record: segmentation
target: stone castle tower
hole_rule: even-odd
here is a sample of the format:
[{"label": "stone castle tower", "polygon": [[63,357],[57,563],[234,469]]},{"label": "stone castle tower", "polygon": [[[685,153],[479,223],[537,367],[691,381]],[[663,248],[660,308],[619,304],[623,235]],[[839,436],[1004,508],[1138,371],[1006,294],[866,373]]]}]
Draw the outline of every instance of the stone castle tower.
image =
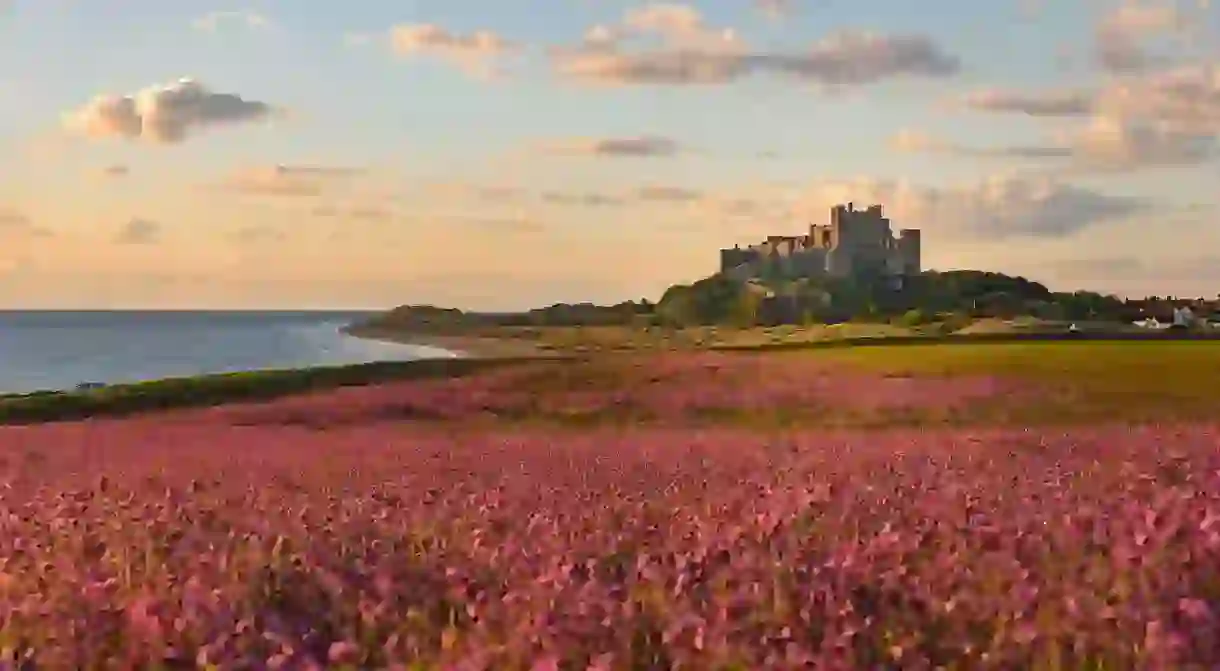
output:
[{"label": "stone castle tower", "polygon": [[768,274],[797,277],[824,277],[873,276],[898,277],[918,274],[921,270],[921,241],[919,229],[902,229],[896,238],[893,233],[890,220],[884,216],[880,205],[872,205],[862,210],[856,209],[853,203],[832,207],[828,224],[811,224],[807,236],[769,236],[763,241],[744,248],[738,246],[720,251],[720,272],[742,279]]}]

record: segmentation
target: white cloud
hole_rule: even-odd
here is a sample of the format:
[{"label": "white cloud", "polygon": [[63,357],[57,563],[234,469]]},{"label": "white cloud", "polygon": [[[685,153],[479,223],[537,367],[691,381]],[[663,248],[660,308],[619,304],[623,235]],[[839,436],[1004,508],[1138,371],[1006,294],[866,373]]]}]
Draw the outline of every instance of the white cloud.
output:
[{"label": "white cloud", "polygon": [[110,137],[164,144],[179,144],[196,132],[206,128],[265,120],[277,111],[267,103],[246,99],[236,94],[214,92],[195,80],[184,78],[172,84],[150,87],[131,95],[101,95],[67,116],[64,121],[69,128],[91,138],[105,138]]},{"label": "white cloud", "polygon": [[238,24],[250,29],[261,29],[269,27],[272,23],[265,16],[252,10],[237,10],[235,11],[219,11],[209,13],[194,20],[192,24],[195,29],[205,32],[216,32],[222,24]]},{"label": "white cloud", "polygon": [[754,8],[766,16],[773,19],[778,19],[786,17],[795,12],[796,0],[753,0]]}]

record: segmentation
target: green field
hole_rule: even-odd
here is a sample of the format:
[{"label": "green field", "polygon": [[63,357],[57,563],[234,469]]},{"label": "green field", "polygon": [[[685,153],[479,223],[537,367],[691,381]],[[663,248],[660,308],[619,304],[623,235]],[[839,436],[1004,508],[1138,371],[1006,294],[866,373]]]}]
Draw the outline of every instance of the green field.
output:
[{"label": "green field", "polygon": [[943,375],[984,374],[1024,380],[1048,390],[1033,403],[997,403],[975,409],[996,419],[1027,423],[1067,421],[1155,421],[1163,419],[1208,419],[1220,416],[1220,341],[1043,341],[1014,343],[923,344],[837,348],[806,352],[794,351],[779,356],[813,356],[891,375]]}]

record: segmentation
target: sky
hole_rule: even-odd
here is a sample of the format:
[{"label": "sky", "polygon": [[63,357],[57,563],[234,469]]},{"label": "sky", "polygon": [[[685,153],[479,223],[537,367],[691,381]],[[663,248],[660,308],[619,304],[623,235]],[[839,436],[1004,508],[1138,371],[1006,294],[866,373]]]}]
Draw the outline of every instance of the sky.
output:
[{"label": "sky", "polygon": [[0,0],[0,308],[384,308],[411,302],[500,311],[563,302],[657,299],[667,286],[715,273],[719,248],[804,232],[838,203],[881,204],[897,228],[921,228],[926,269],[974,268],[1024,275],[1058,290],[1086,289],[1125,295],[1216,296],[1220,289],[1220,230],[1216,226],[1220,119],[1220,11],[1203,0],[709,0],[684,3],[623,0],[281,0],[228,4],[204,0]]}]

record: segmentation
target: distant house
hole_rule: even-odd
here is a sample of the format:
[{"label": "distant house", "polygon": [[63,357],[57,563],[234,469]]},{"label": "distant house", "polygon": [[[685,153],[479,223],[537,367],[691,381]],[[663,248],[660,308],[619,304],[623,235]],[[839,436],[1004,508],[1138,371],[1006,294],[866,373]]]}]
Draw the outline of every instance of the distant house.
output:
[{"label": "distant house", "polygon": [[1168,325],[1161,322],[1154,317],[1149,317],[1144,319],[1133,322],[1134,325],[1150,329],[1160,329],[1167,328]]},{"label": "distant house", "polygon": [[1174,308],[1171,328],[1188,328],[1195,323],[1195,318],[1193,313],[1187,305],[1179,308]]}]

